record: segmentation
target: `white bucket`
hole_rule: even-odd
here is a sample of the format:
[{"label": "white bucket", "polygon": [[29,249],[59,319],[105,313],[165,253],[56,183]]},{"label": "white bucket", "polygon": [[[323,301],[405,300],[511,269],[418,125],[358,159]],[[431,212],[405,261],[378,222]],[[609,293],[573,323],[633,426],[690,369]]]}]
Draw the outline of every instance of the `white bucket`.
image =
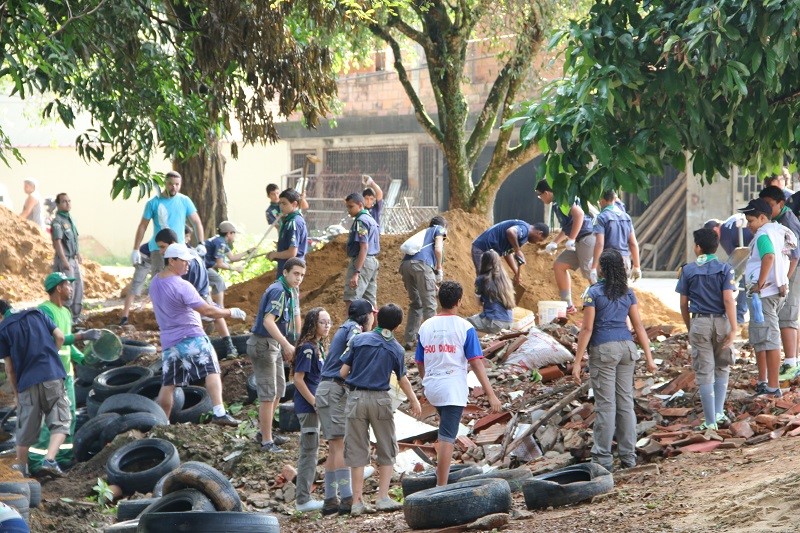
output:
[{"label": "white bucket", "polygon": [[547,324],[559,317],[566,317],[567,303],[564,301],[539,301],[538,305],[539,325]]}]

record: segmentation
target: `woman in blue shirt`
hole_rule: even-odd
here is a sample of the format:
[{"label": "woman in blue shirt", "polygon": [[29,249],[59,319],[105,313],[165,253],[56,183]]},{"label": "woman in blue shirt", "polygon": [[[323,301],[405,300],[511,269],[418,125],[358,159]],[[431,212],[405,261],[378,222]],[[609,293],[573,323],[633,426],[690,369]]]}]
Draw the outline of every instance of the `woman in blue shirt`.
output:
[{"label": "woman in blue shirt", "polygon": [[611,471],[613,459],[611,451],[612,439],[616,438],[621,468],[629,468],[636,465],[636,418],[634,410],[633,383],[635,364],[640,357],[627,323],[629,317],[644,352],[649,372],[655,372],[657,368],[652,357],[646,332],[641,320],[635,295],[628,287],[628,278],[622,256],[618,250],[608,249],[600,254],[599,262],[601,279],[584,293],[584,315],[572,374],[577,382],[581,381],[582,359],[588,348],[590,378],[595,400],[594,444],[592,448],[592,460]]}]

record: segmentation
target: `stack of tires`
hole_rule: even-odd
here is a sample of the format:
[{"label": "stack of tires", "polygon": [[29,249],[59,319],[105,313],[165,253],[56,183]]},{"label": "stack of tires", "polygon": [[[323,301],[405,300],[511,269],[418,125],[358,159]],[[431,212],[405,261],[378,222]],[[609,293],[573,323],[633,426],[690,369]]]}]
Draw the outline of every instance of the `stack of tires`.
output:
[{"label": "stack of tires", "polygon": [[113,362],[104,362],[93,364],[76,365],[75,370],[75,385],[76,403],[77,407],[86,406],[92,410],[96,410],[98,398],[93,396],[91,408],[89,404],[89,396],[94,387],[95,380],[98,376],[111,369],[122,367],[127,364],[136,361],[142,356],[153,355],[156,353],[156,347],[145,342],[122,338],[123,349],[119,359]]},{"label": "stack of tires", "polygon": [[[118,503],[118,523],[104,530],[108,532],[125,532],[156,533],[180,531],[191,531],[195,533],[241,531],[280,532],[277,517],[267,514],[242,512],[242,503],[234,487],[221,472],[203,462],[189,461],[173,468],[167,459],[170,443],[156,439],[147,439],[130,443],[116,451],[110,458],[106,467],[109,483],[120,484],[124,491],[153,492],[153,498],[137,500],[124,500]],[[159,463],[153,469],[135,473],[136,462],[146,456]]]},{"label": "stack of tires", "polygon": [[41,501],[41,487],[38,481],[33,479],[22,478],[18,479],[11,479],[0,481],[0,502],[16,509],[26,523],[30,523],[30,508],[35,508],[39,506]]}]

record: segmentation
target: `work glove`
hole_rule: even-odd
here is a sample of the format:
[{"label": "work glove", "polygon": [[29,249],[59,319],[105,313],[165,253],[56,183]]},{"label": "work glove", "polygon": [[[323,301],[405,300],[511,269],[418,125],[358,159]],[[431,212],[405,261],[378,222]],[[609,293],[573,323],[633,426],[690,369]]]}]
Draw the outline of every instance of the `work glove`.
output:
[{"label": "work glove", "polygon": [[558,244],[554,242],[550,242],[545,248],[546,253],[554,254],[557,250],[558,246]]},{"label": "work glove", "polygon": [[642,273],[640,268],[637,267],[632,269],[631,274],[631,280],[634,282],[642,278]]},{"label": "work glove", "polygon": [[203,243],[200,244],[199,243],[195,249],[198,254],[202,257],[206,256],[207,250]]},{"label": "work glove", "polygon": [[229,309],[231,313],[231,318],[242,320],[246,320],[246,313],[242,310],[239,308],[234,307]]},{"label": "work glove", "polygon": [[83,340],[96,341],[101,337],[102,333],[99,329],[89,329],[82,332],[81,331],[81,335]]},{"label": "work glove", "polygon": [[133,266],[135,266],[142,263],[142,257],[140,252],[138,249],[131,252],[131,262]]},{"label": "work glove", "polygon": [[436,271],[435,272],[435,280],[436,284],[441,284],[443,281],[443,270],[438,270]]},{"label": "work glove", "polygon": [[568,250],[575,251],[575,240],[573,239],[568,239],[565,243],[565,248]]},{"label": "work glove", "polygon": [[743,228],[747,227],[747,223],[746,216],[742,213],[737,213],[736,215],[735,224],[737,228]]},{"label": "work glove", "polygon": [[591,269],[589,279],[591,284],[595,284],[598,282],[598,278],[597,269]]}]

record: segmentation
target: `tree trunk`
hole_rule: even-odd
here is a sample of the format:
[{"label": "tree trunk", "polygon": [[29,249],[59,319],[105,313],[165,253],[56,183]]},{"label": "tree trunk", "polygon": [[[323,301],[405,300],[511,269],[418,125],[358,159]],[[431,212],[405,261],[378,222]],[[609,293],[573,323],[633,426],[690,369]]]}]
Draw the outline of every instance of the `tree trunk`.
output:
[{"label": "tree trunk", "polygon": [[226,160],[222,152],[219,140],[210,136],[206,148],[196,155],[186,160],[174,162],[174,168],[183,176],[181,192],[190,197],[196,206],[204,228],[206,238],[215,235],[217,226],[220,222],[227,219],[227,203],[223,181]]}]

